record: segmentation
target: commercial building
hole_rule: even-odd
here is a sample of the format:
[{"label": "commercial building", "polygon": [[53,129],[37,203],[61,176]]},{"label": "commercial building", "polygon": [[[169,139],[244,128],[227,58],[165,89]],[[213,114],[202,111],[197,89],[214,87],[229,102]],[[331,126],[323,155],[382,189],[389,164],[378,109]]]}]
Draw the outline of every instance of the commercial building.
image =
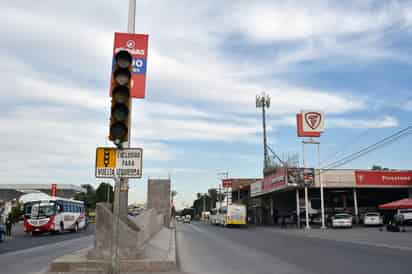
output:
[{"label": "commercial building", "polygon": [[266,174],[263,180],[257,181],[250,186],[250,198],[249,207],[254,214],[252,220],[258,224],[276,224],[286,216],[297,216],[297,212],[301,213],[301,218],[305,218],[306,205],[304,195],[304,186],[308,186],[308,214],[312,217],[321,213],[321,184],[323,185],[324,195],[324,209],[326,216],[340,211],[344,211],[353,214],[356,218],[360,218],[364,212],[371,210],[377,210],[377,205],[404,198],[412,197],[412,170],[394,170],[382,171],[345,169],[317,170],[313,170],[313,181],[307,173],[301,172],[297,178],[295,172],[303,169],[280,167]]}]

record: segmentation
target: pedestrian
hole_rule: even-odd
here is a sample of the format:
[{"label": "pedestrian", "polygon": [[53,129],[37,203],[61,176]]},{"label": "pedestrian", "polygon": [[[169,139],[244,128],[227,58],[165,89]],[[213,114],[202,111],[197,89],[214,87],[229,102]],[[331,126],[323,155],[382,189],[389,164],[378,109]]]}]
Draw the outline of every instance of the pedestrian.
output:
[{"label": "pedestrian", "polygon": [[10,217],[9,216],[6,220],[6,234],[7,236],[11,236],[12,226],[12,222]]}]

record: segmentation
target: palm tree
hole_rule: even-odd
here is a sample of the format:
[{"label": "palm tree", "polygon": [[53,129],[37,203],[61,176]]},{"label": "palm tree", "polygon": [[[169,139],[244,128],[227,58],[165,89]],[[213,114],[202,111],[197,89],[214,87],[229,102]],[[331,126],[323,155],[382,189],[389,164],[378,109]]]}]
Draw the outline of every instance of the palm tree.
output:
[{"label": "palm tree", "polygon": [[173,206],[174,198],[178,193],[176,192],[178,191],[173,190],[171,192],[171,202]]}]

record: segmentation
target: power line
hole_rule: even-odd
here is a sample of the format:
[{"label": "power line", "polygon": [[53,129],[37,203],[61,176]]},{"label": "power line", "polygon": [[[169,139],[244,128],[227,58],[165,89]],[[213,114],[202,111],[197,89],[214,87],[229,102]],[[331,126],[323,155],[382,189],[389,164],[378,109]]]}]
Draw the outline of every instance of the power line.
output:
[{"label": "power line", "polygon": [[341,159],[328,164],[324,167],[322,168],[327,168],[329,169],[338,167],[348,163],[361,157],[371,152],[390,144],[394,142],[403,137],[407,136],[412,133],[412,125],[407,127],[396,132],[389,136],[384,138],[373,144],[356,152],[344,157]]},{"label": "power line", "polygon": [[[343,154],[344,152],[348,150],[348,148],[352,146],[365,136],[371,131],[372,127],[369,127],[346,142],[345,142],[343,146],[345,149],[341,151],[335,151],[335,153],[329,155],[326,159],[322,164],[326,162],[331,160],[339,155]],[[404,99],[400,101],[399,106],[400,107],[412,100],[412,96],[409,96]],[[390,116],[391,115],[395,112],[394,108],[392,111],[386,114],[386,115]],[[380,122],[378,121],[377,120],[376,125]]]}]

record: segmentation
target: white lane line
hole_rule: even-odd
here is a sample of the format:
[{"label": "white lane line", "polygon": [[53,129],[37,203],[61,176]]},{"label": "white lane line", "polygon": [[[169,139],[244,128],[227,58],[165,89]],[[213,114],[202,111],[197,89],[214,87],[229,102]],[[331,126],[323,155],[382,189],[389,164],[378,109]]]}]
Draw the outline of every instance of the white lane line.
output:
[{"label": "white lane line", "polygon": [[372,247],[387,248],[405,251],[412,251],[412,247],[410,247],[394,245],[379,243],[373,243],[362,241],[356,241],[341,239],[336,239],[328,238],[320,236],[304,234],[294,234],[282,231],[277,231],[265,228],[261,228],[272,233],[279,234],[284,234],[298,237],[302,237],[319,239],[332,241],[342,243],[349,243],[359,245],[371,246]]}]

